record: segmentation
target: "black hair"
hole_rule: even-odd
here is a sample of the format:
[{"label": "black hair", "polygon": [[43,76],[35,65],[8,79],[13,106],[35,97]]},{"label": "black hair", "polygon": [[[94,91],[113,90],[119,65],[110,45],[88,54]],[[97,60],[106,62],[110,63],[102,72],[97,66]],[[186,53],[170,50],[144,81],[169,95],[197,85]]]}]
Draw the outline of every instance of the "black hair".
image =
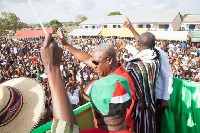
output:
[{"label": "black hair", "polygon": [[144,48],[148,48],[146,49],[150,48],[154,48],[155,44],[155,37],[152,33],[148,32],[144,32],[146,33],[141,34],[139,39],[139,43],[140,47]]}]

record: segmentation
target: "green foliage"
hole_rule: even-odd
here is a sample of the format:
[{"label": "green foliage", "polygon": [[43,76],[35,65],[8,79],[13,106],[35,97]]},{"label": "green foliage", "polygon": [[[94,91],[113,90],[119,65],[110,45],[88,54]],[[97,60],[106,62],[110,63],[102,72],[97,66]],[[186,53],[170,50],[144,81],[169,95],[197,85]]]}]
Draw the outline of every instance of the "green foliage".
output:
[{"label": "green foliage", "polygon": [[186,14],[182,15],[181,13],[181,17],[183,21],[187,15],[192,15],[190,14]]},{"label": "green foliage", "polygon": [[21,29],[27,27],[28,27],[28,25],[20,21],[19,17],[18,17],[13,13],[2,12],[1,14],[0,21],[0,30],[1,32],[5,32],[6,30],[10,30],[15,32],[19,29]]},{"label": "green foliage", "polygon": [[58,28],[62,26],[62,23],[55,19],[53,21],[52,19],[49,23],[49,26],[55,31],[57,31]]},{"label": "green foliage", "polygon": [[73,25],[75,26],[79,26],[80,22],[74,22]]},{"label": "green foliage", "polygon": [[76,22],[71,21],[67,22],[64,22],[62,23],[63,27],[68,27],[75,26],[79,26],[79,23],[81,22]]},{"label": "green foliage", "polygon": [[114,11],[116,12],[111,12],[107,15],[109,16],[120,15],[123,15],[118,11]]},{"label": "green foliage", "polygon": [[44,27],[50,27],[49,24],[50,23],[46,23],[45,22]]},{"label": "green foliage", "polygon": [[73,26],[73,22],[71,21],[67,23],[67,26]]}]

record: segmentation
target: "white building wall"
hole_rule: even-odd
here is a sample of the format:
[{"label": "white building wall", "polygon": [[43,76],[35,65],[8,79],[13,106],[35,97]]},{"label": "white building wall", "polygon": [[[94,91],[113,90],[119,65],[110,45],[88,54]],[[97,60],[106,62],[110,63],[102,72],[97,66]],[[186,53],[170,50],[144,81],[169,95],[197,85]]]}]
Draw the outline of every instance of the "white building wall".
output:
[{"label": "white building wall", "polygon": [[195,29],[200,30],[200,24],[196,24],[195,27]]},{"label": "white building wall", "polygon": [[171,27],[171,31],[179,31],[181,26],[182,20],[181,21],[181,16],[178,14],[175,19],[172,23]]},{"label": "white building wall", "polygon": [[189,30],[190,25],[195,25],[195,30],[200,30],[200,24],[196,24],[192,23],[188,24],[183,23],[184,27],[185,25],[185,30]]},{"label": "white building wall", "polygon": [[151,24],[151,29],[154,30],[158,30],[159,28],[159,24]]},{"label": "white building wall", "polygon": [[104,25],[100,25],[100,28],[104,28]]}]

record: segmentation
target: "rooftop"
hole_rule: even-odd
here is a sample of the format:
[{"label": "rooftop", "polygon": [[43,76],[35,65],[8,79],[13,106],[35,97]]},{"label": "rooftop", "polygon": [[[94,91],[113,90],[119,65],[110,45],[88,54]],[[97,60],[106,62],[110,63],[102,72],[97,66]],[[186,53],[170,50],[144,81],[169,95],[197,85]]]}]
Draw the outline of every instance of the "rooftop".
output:
[{"label": "rooftop", "polygon": [[[165,23],[172,23],[179,13],[177,12],[163,12],[165,13],[160,12],[158,13],[146,13],[134,14],[126,15],[132,23],[139,24],[149,24],[160,23],[158,24]],[[115,15],[117,16],[113,16],[97,17],[89,18],[81,23],[80,22],[80,26],[83,25],[97,25],[102,24],[100,25],[107,24],[123,24],[125,20],[125,15]]]},{"label": "rooftop", "polygon": [[200,15],[187,15],[183,21],[183,23],[200,23]]}]

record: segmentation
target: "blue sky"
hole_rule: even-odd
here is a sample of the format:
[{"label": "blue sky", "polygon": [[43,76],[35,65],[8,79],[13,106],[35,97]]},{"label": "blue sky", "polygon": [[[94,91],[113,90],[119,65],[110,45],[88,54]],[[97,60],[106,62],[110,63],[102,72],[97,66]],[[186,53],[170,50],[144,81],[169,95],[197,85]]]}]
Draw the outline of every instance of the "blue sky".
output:
[{"label": "blue sky", "polygon": [[[49,22],[54,19],[56,19],[61,22],[74,21],[77,15],[84,15],[88,18],[93,17],[103,16],[107,16],[110,12],[115,11],[120,11],[123,15],[144,12],[159,12],[176,11],[182,14],[200,14],[200,0],[30,0],[37,13],[39,18],[43,22]],[[34,14],[29,5],[27,0],[0,0],[0,12],[10,12],[15,13],[19,17],[22,22],[28,23],[38,23],[36,18]]]}]

